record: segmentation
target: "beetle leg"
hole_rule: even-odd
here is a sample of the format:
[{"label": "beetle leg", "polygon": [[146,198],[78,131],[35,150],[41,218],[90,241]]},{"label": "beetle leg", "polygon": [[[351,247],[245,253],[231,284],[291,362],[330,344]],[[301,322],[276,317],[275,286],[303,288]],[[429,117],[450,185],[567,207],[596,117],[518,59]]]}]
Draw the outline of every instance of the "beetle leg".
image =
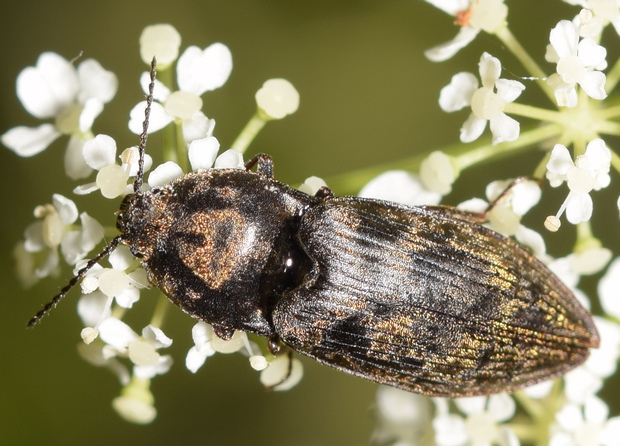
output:
[{"label": "beetle leg", "polygon": [[492,211],[494,207],[510,193],[513,188],[519,184],[530,181],[538,183],[540,185],[542,185],[542,180],[539,178],[524,176],[522,177],[518,177],[511,181],[505,189],[493,200],[489,204],[486,210],[481,214],[484,218],[484,221],[486,221],[490,212]]},{"label": "beetle leg", "polygon": [[273,178],[273,160],[269,155],[265,154],[258,154],[248,161],[245,165],[246,170],[251,170],[256,164],[256,172],[269,178]]},{"label": "beetle leg", "polygon": [[334,195],[332,190],[326,186],[321,186],[317,191],[314,196],[318,198],[332,198]]},{"label": "beetle leg", "polygon": [[231,339],[234,334],[234,329],[229,328],[221,325],[215,324],[211,324],[214,331],[217,336],[223,340],[227,341]]},{"label": "beetle leg", "polygon": [[488,221],[489,214],[500,201],[506,198],[506,197],[515,186],[524,182],[531,181],[541,184],[543,180],[533,177],[524,176],[522,177],[518,177],[511,181],[505,189],[493,200],[489,204],[485,210],[481,212],[476,212],[464,211],[454,208],[444,208],[445,212],[457,218],[463,219],[478,224],[482,224]]},{"label": "beetle leg", "polygon": [[268,347],[270,352],[275,355],[279,352],[281,348],[280,337],[277,334],[271,335],[268,340]]}]

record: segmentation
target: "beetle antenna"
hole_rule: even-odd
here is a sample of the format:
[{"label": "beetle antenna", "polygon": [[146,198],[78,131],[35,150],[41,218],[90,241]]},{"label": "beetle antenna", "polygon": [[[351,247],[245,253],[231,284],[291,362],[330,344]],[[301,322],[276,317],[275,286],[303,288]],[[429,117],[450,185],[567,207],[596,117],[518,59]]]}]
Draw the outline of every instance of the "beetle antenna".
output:
[{"label": "beetle antenna", "polygon": [[139,155],[138,166],[138,171],[133,185],[134,193],[139,194],[141,190],[143,182],[144,164],[145,149],[148,135],[148,130],[149,120],[153,98],[153,93],[155,84],[156,72],[156,57],[153,57],[151,64],[150,77],[149,92],[146,98],[147,104],[145,111],[145,118],[143,122],[143,130],[140,136],[140,142],[138,148]]},{"label": "beetle antenna", "polygon": [[38,323],[41,319],[44,316],[62,300],[66,295],[86,274],[94,265],[98,263],[112,252],[117,246],[121,242],[122,236],[120,235],[111,240],[111,242],[99,253],[93,259],[89,260],[85,266],[77,272],[77,273],[61,291],[50,302],[45,305],[43,309],[36,314],[28,323],[28,327],[32,327]]}]

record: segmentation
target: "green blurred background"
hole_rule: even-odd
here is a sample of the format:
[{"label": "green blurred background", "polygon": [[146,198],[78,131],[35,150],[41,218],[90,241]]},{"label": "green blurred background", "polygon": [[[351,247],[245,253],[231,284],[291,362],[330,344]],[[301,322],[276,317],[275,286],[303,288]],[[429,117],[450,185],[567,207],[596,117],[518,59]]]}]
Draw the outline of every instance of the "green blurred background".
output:
[{"label": "green blurred background", "polygon": [[[457,32],[449,17],[420,0],[245,1],[235,0],[118,1],[6,1],[0,8],[2,67],[0,74],[0,133],[16,125],[38,125],[38,121],[26,113],[16,98],[14,84],[20,70],[35,63],[41,51],[54,51],[71,60],[82,50],[84,58],[93,58],[120,77],[117,96],[95,123],[94,132],[113,135],[122,149],[138,141],[127,129],[128,111],[142,96],[137,80],[145,67],[139,58],[138,38],[145,25],[164,22],[173,24],[183,37],[182,49],[193,44],[203,48],[216,40],[227,44],[233,53],[234,67],[231,78],[223,88],[203,96],[205,114],[217,120],[216,135],[224,147],[229,146],[254,111],[254,92],[270,77],[287,77],[302,95],[298,113],[267,126],[250,148],[250,153],[267,152],[275,159],[276,177],[287,183],[298,183],[311,174],[325,177],[402,158],[455,142],[465,113],[446,115],[437,106],[438,91],[459,70],[475,71],[483,49],[503,59],[505,76],[526,75],[495,39],[484,35],[449,63],[435,64],[424,59],[423,50],[447,40]],[[109,404],[119,391],[118,380],[105,370],[92,367],[80,359],[76,351],[81,326],[75,311],[75,292],[35,330],[25,330],[25,323],[71,276],[68,268],[58,280],[46,280],[26,292],[16,282],[11,250],[32,218],[33,206],[49,202],[53,192],[69,195],[75,184],[63,179],[62,158],[67,139],[62,139],[40,155],[23,160],[4,148],[0,149],[0,184],[3,189],[0,249],[2,291],[0,317],[0,444],[7,444],[195,444],[348,445],[367,444],[374,426],[371,411],[376,385],[329,369],[304,359],[305,377],[298,387],[282,393],[264,391],[245,359],[238,355],[212,357],[195,376],[184,368],[184,354],[191,345],[190,328],[193,322],[179,311],[171,311],[164,331],[174,338],[173,353],[176,363],[169,374],[154,379],[152,388],[159,414],[153,425],[136,426],[119,419]],[[570,18],[575,11],[558,1],[509,1],[511,28],[541,62],[550,28],[561,18]],[[472,195],[481,196],[487,180],[525,174],[539,161],[538,155],[520,164],[511,159],[465,173],[457,193],[447,199],[452,203]],[[87,199],[77,197],[76,203],[103,222],[112,225],[116,203],[92,210]],[[150,303],[140,302],[147,315],[151,312]]]}]

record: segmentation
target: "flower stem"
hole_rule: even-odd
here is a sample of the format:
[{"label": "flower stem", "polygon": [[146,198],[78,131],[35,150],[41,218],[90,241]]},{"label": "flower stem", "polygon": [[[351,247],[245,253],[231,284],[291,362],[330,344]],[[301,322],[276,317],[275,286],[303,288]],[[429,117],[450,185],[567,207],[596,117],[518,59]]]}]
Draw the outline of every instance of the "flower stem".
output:
[{"label": "flower stem", "polygon": [[176,156],[177,162],[184,172],[188,172],[188,151],[187,144],[184,138],[182,124],[181,122],[175,122],[176,132]]},{"label": "flower stem", "polygon": [[513,102],[514,103],[508,103],[504,105],[504,112],[533,119],[534,119],[562,124],[564,121],[560,112],[527,105]]},{"label": "flower stem", "polygon": [[[489,141],[473,148],[467,145],[460,143],[438,149],[447,154],[456,157],[459,168],[463,169],[497,156],[502,156],[512,151],[537,148],[535,144],[553,137],[558,137],[561,133],[562,127],[556,124],[548,124],[522,133],[516,141],[492,145]],[[423,153],[419,153],[407,158],[392,162],[384,163],[331,177],[324,177],[329,187],[341,194],[355,194],[369,181],[376,176],[388,170],[405,170],[413,172],[418,171],[422,161],[431,151]]]},{"label": "flower stem", "polygon": [[246,125],[232,145],[231,148],[240,152],[244,154],[247,148],[256,136],[264,126],[268,122],[257,111],[252,117]]},{"label": "flower stem", "polygon": [[608,73],[606,77],[606,83],[605,88],[607,92],[612,92],[620,79],[620,59],[618,59],[611,70]]},{"label": "flower stem", "polygon": [[177,139],[176,132],[176,126],[169,125],[163,128],[163,149],[162,147],[163,157],[164,161],[172,161],[177,162],[177,154],[176,143]]},{"label": "flower stem", "polygon": [[462,169],[466,168],[499,155],[503,156],[513,151],[530,149],[535,148],[537,143],[561,134],[562,127],[556,124],[549,124],[521,133],[518,139],[514,141],[501,143],[496,145],[488,144],[479,146],[464,153],[456,156],[458,165]]},{"label": "flower stem", "polygon": [[150,324],[156,327],[161,328],[163,325],[164,320],[168,310],[169,306],[167,297],[162,293],[160,293],[155,309],[151,318]]},{"label": "flower stem", "polygon": [[506,25],[497,30],[496,35],[510,50],[519,60],[529,73],[536,78],[536,81],[544,92],[555,105],[555,98],[552,90],[545,80],[547,76],[546,74],[531,57],[510,31]]}]

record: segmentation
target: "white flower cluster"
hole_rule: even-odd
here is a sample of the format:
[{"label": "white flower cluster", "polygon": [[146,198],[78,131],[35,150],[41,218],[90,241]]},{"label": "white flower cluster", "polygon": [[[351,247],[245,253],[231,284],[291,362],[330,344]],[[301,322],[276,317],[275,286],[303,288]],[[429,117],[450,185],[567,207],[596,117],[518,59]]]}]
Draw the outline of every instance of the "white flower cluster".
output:
[{"label": "white flower cluster", "polygon": [[[454,152],[434,151],[421,161],[419,175],[401,171],[386,172],[369,183],[359,194],[411,204],[436,204],[447,194],[462,171],[503,152],[518,153],[542,147],[547,150],[534,173],[534,177],[544,177],[552,188],[568,186],[568,193],[556,214],[546,218],[545,227],[556,232],[563,217],[578,228],[576,241],[572,252],[559,259],[547,254],[543,235],[521,224],[522,217],[541,199],[541,189],[534,181],[524,181],[511,188],[508,195],[495,202],[496,196],[506,189],[507,181],[493,181],[486,189],[487,200],[470,199],[457,207],[463,210],[485,214],[489,225],[497,231],[516,238],[565,282],[585,308],[590,308],[590,300],[578,287],[581,277],[603,271],[614,255],[594,236],[590,222],[595,210],[591,193],[611,186],[611,170],[620,168],[606,135],[618,136],[619,109],[606,101],[620,79],[620,61],[607,73],[607,49],[599,43],[603,32],[611,23],[620,35],[620,3],[616,0],[574,0],[566,2],[584,7],[572,20],[561,20],[549,31],[549,43],[540,50],[555,71],[547,75],[525,51],[508,29],[508,9],[502,0],[426,0],[453,17],[460,29],[455,39],[425,52],[431,61],[445,61],[470,43],[480,31],[495,35],[532,75],[525,79],[537,84],[550,100],[552,108],[544,109],[516,102],[525,90],[523,79],[503,79],[501,60],[484,52],[478,63],[478,76],[468,72],[457,73],[439,95],[439,105],[446,113],[468,108],[470,113],[460,131],[460,142],[472,144],[471,149]],[[620,258],[613,260],[599,283],[598,295],[605,317],[594,317],[602,342],[584,364],[566,374],[562,381],[541,383],[513,394],[454,399],[429,398],[386,387],[378,388],[376,403],[377,427],[374,440],[379,444],[456,446],[467,445],[519,445],[522,441],[554,445],[620,445],[620,416],[610,416],[608,407],[598,394],[605,380],[615,373],[620,355]],[[518,121],[509,115],[516,115],[539,121],[534,128],[523,131]],[[474,144],[484,133],[488,123],[491,135],[490,141]],[[487,215],[489,203],[494,205]]]},{"label": "white flower cluster", "polygon": [[[183,137],[176,153],[186,152],[186,159],[165,162],[151,170],[153,163],[150,154],[144,156],[144,171],[150,171],[144,189],[162,186],[188,172],[214,168],[245,168],[242,153],[264,123],[294,113],[299,105],[299,95],[291,83],[283,79],[269,79],[256,94],[257,112],[252,119],[253,127],[243,131],[234,147],[220,154],[220,143],[213,133],[216,123],[202,112],[202,94],[224,86],[232,71],[232,54],[223,43],[215,43],[204,49],[191,45],[179,56],[181,37],[171,25],[159,24],[145,28],[140,39],[140,52],[145,63],[150,64],[153,57],[157,57],[159,73],[176,66],[177,91],[156,79],[148,131],[155,132],[173,125]],[[113,199],[133,192],[132,180],[138,173],[138,147],[128,147],[117,157],[117,143],[110,135],[92,133],[93,122],[117,91],[118,79],[92,59],[81,62],[78,67],[54,53],[43,53],[34,67],[28,67],[20,73],[17,83],[18,97],[28,112],[37,118],[55,120],[35,128],[17,127],[2,135],[2,143],[22,157],[33,156],[50,146],[63,133],[70,136],[65,163],[66,173],[72,179],[84,178],[97,171],[94,181],[75,187],[74,194],[84,195],[99,191],[104,198]],[[92,364],[106,367],[116,374],[124,388],[112,404],[121,416],[135,423],[150,423],[157,414],[149,387],[151,378],[168,372],[172,364],[172,356],[159,353],[172,345],[172,340],[161,329],[164,305],[158,304],[150,323],[142,328],[139,334],[121,319],[140,300],[140,291],[150,286],[145,271],[126,246],[119,245],[108,256],[110,267],[94,264],[80,283],[82,295],[78,302],[78,312],[85,326],[81,333],[84,342],[79,346],[80,354]],[[19,276],[26,286],[60,271],[60,253],[66,262],[73,266],[75,274],[87,264],[86,256],[114,229],[105,228],[85,212],[79,214],[74,201],[55,193],[51,203],[35,208],[36,221],[25,230],[25,240],[15,248]],[[248,356],[252,368],[261,371],[260,381],[267,387],[282,391],[293,386],[302,378],[301,362],[286,356],[263,355],[260,346],[249,340],[246,333],[237,332],[229,342],[219,339],[208,324],[199,321],[192,330],[194,345],[187,354],[186,367],[195,373],[214,352],[226,353],[239,352]],[[129,128],[136,134],[142,133],[146,104],[143,100],[130,111]],[[144,73],[140,80],[146,94],[150,81],[149,73]]]}]

